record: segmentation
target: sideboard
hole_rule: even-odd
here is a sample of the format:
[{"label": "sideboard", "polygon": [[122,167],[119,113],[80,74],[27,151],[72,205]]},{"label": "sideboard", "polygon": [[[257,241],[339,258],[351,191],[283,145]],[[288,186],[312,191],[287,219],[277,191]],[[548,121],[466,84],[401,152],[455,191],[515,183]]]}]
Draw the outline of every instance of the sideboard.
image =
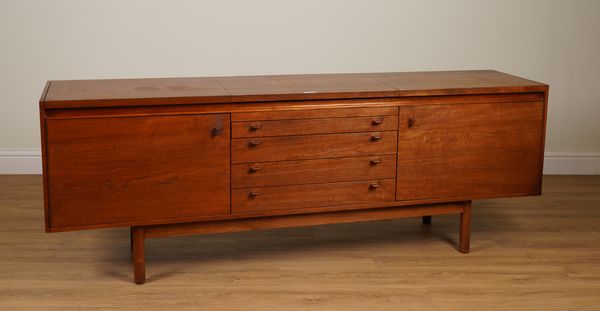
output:
[{"label": "sideboard", "polygon": [[172,236],[376,220],[419,216],[428,225],[433,215],[460,213],[459,252],[469,252],[471,201],[477,199],[539,195],[541,187],[548,90],[548,85],[491,70],[464,71],[173,78],[48,81],[40,100],[40,111],[43,165],[45,225],[47,233],[128,226],[130,230],[135,284],[145,283],[145,239]]}]

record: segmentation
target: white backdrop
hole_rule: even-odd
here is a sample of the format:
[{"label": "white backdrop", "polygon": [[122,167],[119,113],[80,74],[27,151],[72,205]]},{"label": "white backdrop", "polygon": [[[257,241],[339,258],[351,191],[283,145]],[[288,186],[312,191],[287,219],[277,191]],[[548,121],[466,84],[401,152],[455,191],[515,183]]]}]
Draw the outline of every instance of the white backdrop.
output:
[{"label": "white backdrop", "polygon": [[46,80],[53,79],[243,75],[299,73],[406,71],[468,69],[495,69],[551,84],[551,95],[546,149],[557,156],[572,155],[588,158],[600,155],[600,1],[457,0],[451,1],[370,1],[314,0],[192,1],[104,0],[100,1],[60,0],[46,1],[0,0],[0,152],[16,154],[39,150],[38,99]]}]

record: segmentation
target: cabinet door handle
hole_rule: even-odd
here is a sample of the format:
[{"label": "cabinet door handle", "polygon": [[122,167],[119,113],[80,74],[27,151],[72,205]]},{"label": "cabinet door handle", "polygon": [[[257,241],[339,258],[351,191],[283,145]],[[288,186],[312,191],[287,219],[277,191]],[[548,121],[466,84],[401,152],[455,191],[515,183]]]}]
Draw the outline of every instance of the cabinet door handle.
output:
[{"label": "cabinet door handle", "polygon": [[250,166],[248,172],[250,173],[254,173],[258,172],[261,168],[257,166]]},{"label": "cabinet door handle", "polygon": [[255,147],[261,144],[262,143],[258,140],[252,140],[249,142],[249,146],[251,147]]},{"label": "cabinet door handle", "polygon": [[375,126],[379,125],[384,121],[381,119],[375,119],[373,120],[372,120],[371,124]]},{"label": "cabinet door handle", "polygon": [[380,138],[382,138],[380,134],[375,134],[371,136],[371,141],[378,141],[382,139]]},{"label": "cabinet door handle", "polygon": [[218,127],[214,127],[211,133],[211,136],[214,137],[219,136],[221,135],[223,131],[222,127],[216,126]]},{"label": "cabinet door handle", "polygon": [[379,159],[371,159],[370,162],[371,165],[376,165],[380,163],[382,161]]},{"label": "cabinet door handle", "polygon": [[259,123],[253,123],[252,125],[251,123],[249,127],[250,131],[255,131],[262,128],[262,125]]},{"label": "cabinet door handle", "polygon": [[413,118],[409,118],[408,121],[408,128],[412,128],[413,127],[415,122]]},{"label": "cabinet door handle", "polygon": [[249,198],[254,198],[260,195],[260,192],[256,191],[250,191],[249,194]]},{"label": "cabinet door handle", "polygon": [[379,188],[380,184],[379,186],[379,183],[375,182],[373,183],[371,183],[369,187],[369,188],[373,190]]}]

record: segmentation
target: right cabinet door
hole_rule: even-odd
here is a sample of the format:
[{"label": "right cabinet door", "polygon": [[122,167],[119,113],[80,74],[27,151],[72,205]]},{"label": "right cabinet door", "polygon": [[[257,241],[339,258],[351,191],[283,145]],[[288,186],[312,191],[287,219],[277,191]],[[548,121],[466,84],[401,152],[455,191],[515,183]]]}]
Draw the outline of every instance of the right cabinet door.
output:
[{"label": "right cabinet door", "polygon": [[473,199],[540,194],[544,127],[544,102],[513,102],[508,103],[438,104],[424,104],[400,107],[399,112],[397,183],[396,200],[457,199]]}]

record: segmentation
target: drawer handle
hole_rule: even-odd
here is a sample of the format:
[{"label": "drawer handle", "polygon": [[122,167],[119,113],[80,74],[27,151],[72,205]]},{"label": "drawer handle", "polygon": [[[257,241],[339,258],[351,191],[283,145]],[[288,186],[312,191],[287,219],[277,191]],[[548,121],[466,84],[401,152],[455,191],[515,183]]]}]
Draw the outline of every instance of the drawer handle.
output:
[{"label": "drawer handle", "polygon": [[376,126],[381,124],[383,121],[382,119],[376,119],[371,122],[372,124],[372,125]]},{"label": "drawer handle", "polygon": [[409,118],[408,121],[408,128],[412,128],[413,127],[415,122],[413,118]]},{"label": "drawer handle", "polygon": [[380,134],[376,134],[371,136],[371,141],[378,141],[382,139],[380,138],[382,138]]},{"label": "drawer handle", "polygon": [[379,159],[371,159],[370,162],[371,165],[376,165],[380,163],[382,161]]},{"label": "drawer handle", "polygon": [[261,168],[256,166],[251,166],[248,171],[250,173],[254,173],[258,172]]},{"label": "drawer handle", "polygon": [[262,143],[258,140],[252,140],[249,142],[249,146],[251,147],[255,147],[261,144]]},{"label": "drawer handle", "polygon": [[249,127],[250,131],[255,131],[262,128],[262,125],[259,123],[254,123],[256,124],[251,124]]},{"label": "drawer handle", "polygon": [[249,194],[249,198],[254,198],[260,195],[260,192],[256,191],[251,191]]},{"label": "drawer handle", "polygon": [[375,190],[375,189],[379,188],[380,184],[379,186],[379,183],[375,182],[373,183],[371,183],[369,187],[371,190]]}]

